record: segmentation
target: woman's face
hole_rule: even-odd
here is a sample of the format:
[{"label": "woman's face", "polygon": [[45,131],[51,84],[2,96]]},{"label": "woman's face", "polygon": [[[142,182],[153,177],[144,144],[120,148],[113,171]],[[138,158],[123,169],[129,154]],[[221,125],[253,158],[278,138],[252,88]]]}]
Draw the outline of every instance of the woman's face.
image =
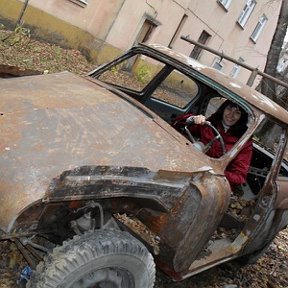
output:
[{"label": "woman's face", "polygon": [[224,124],[228,126],[232,126],[237,123],[241,116],[241,110],[237,107],[229,105],[224,109],[223,114],[223,120]]}]

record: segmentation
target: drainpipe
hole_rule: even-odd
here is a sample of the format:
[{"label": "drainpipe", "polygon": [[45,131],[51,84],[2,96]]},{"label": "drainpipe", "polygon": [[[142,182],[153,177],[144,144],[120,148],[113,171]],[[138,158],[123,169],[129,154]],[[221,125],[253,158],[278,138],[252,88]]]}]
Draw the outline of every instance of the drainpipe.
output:
[{"label": "drainpipe", "polygon": [[15,25],[15,30],[20,24],[21,26],[22,19],[24,15],[28,5],[29,0],[25,0],[25,1],[22,7],[21,12]]}]

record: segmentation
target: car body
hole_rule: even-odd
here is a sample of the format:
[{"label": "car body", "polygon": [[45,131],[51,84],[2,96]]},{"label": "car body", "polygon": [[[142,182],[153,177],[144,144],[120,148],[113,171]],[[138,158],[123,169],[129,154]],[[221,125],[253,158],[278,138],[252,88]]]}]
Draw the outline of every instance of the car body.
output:
[{"label": "car body", "polygon": [[[33,238],[42,237],[55,245],[62,245],[77,235],[72,245],[77,246],[78,238],[88,232],[95,235],[93,242],[98,239],[121,238],[116,232],[111,236],[111,231],[128,231],[129,235],[125,243],[130,243],[130,236],[143,244],[153,256],[157,266],[174,280],[179,281],[216,265],[236,258],[247,262],[260,253],[288,223],[288,165],[284,159],[287,142],[288,112],[260,93],[214,69],[203,65],[177,52],[157,44],[139,44],[115,60],[99,67],[85,76],[79,76],[66,72],[1,80],[1,131],[2,135],[1,154],[1,185],[0,240],[12,239],[18,246],[32,265],[45,255],[57,263],[57,257],[44,244],[40,244]],[[187,113],[211,115],[224,99],[229,99],[240,105],[249,115],[248,129],[232,149],[217,159],[208,157],[170,125],[177,116]],[[243,193],[238,198],[233,194],[224,173],[225,169],[247,141],[253,137],[254,141],[252,162],[246,185],[241,186]],[[276,144],[269,148],[260,143],[267,123],[273,126]],[[152,267],[146,284],[126,284],[122,287],[153,287],[155,272]],[[46,284],[47,279],[35,273],[30,285]],[[48,265],[41,274],[48,274]],[[67,275],[75,273],[69,267]],[[147,266],[153,266],[150,257]],[[87,241],[93,236],[83,236]],[[234,202],[241,202],[240,209]],[[83,272],[82,279],[89,277]]]}]

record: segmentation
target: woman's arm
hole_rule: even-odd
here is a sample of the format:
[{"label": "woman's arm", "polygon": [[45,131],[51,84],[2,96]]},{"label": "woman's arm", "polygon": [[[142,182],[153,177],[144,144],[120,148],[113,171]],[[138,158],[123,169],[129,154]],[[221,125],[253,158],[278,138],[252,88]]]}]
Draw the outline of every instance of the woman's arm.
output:
[{"label": "woman's arm", "polygon": [[228,166],[225,172],[225,175],[231,186],[231,187],[240,185],[246,182],[246,180],[251,161],[253,149],[252,140],[249,140],[244,146],[242,149],[232,161]]}]

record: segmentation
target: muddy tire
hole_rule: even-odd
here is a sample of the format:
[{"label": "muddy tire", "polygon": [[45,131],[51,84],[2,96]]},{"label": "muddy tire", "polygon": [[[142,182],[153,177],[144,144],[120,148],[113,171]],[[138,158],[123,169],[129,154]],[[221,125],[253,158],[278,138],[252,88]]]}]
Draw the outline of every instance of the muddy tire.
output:
[{"label": "muddy tire", "polygon": [[105,230],[101,231],[90,232],[81,236],[76,236],[71,240],[64,242],[62,246],[55,248],[51,254],[46,257],[44,262],[41,262],[33,273],[27,287],[34,288],[57,288],[83,288],[93,287],[114,288],[149,288],[154,286],[155,276],[155,265],[152,256],[143,244],[126,232]]}]

